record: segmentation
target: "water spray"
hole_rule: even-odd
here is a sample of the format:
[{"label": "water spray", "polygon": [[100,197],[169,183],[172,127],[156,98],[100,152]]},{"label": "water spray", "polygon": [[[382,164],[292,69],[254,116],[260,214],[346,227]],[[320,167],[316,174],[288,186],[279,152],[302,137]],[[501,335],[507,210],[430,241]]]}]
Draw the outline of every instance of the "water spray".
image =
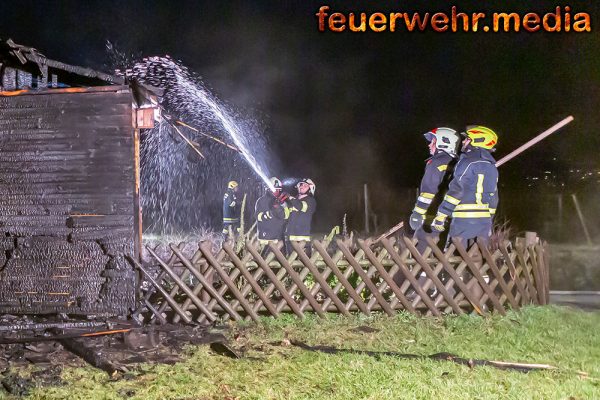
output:
[{"label": "water spray", "polygon": [[242,139],[243,133],[241,129],[229,114],[211,97],[207,91],[194,84],[188,79],[180,73],[176,73],[176,77],[178,86],[197,99],[198,103],[207,108],[212,115],[217,118],[221,125],[228,133],[238,149],[249,165],[262,180],[271,191],[275,193],[275,188],[267,175],[262,169],[254,157],[250,152]]},{"label": "water spray", "polygon": [[[220,104],[208,90],[183,67],[168,57],[149,57],[126,71],[128,76],[154,86],[169,89],[165,92],[166,102],[171,102],[170,107],[180,114],[189,114],[195,117],[203,117],[219,124],[227,133],[235,144],[235,149],[240,152],[244,159],[270,190],[275,189],[271,183],[267,174],[250,151],[245,141],[250,136],[241,127],[225,107]],[[206,137],[232,148],[223,141],[212,136],[203,133],[181,120],[174,123],[190,128]]]},{"label": "water spray", "polygon": [[[141,198],[145,222],[150,231],[173,234],[182,229],[194,229],[201,225],[212,225],[217,223],[217,213],[214,205],[220,201],[219,191],[213,190],[235,174],[237,179],[243,179],[256,175],[270,191],[275,189],[268,178],[266,164],[266,147],[257,121],[239,115],[227,105],[222,103],[203,83],[200,78],[176,61],[168,57],[149,57],[134,64],[124,72],[127,79],[162,90],[159,106],[165,120],[151,131],[143,132],[141,143],[141,172],[144,183]],[[207,162],[198,165],[198,156],[204,156]],[[177,135],[183,140],[173,140]],[[241,163],[237,153],[243,156]]]}]

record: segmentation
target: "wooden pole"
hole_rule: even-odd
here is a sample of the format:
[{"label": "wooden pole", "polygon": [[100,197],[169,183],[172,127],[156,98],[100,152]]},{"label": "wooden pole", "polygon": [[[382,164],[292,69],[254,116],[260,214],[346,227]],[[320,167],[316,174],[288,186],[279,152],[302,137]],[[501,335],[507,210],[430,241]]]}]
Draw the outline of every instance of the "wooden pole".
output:
[{"label": "wooden pole", "polygon": [[196,146],[192,143],[190,139],[185,136],[175,125],[169,122],[169,125],[174,128],[174,129],[187,144],[202,158],[204,159],[205,157]]},{"label": "wooden pole", "polygon": [[244,193],[241,206],[240,221],[240,235],[243,236],[245,235],[245,224],[244,222],[246,201],[247,199],[247,195],[248,194]]},{"label": "wooden pole", "polygon": [[246,202],[247,197],[246,193],[244,193],[242,202],[241,206],[240,217],[240,225],[238,234],[237,239],[237,243],[236,250],[241,250],[244,246],[244,244],[246,240],[245,227],[244,218]]},{"label": "wooden pole", "polygon": [[369,210],[368,203],[368,187],[366,183],[365,183],[363,188],[364,190],[364,205],[365,225],[365,231],[368,235],[369,233],[369,217],[368,208]]},{"label": "wooden pole", "polygon": [[142,211],[140,203],[140,190],[141,184],[140,171],[140,130],[134,127],[134,174],[135,178],[134,195],[134,223],[135,241],[134,250],[135,256],[138,261],[142,261],[142,241],[143,229],[142,222],[143,220],[142,215]]},{"label": "wooden pole", "polygon": [[592,245],[591,237],[590,236],[589,232],[585,223],[584,217],[583,215],[577,199],[576,194],[572,194],[572,196],[573,202],[575,207],[586,238],[588,245]]},{"label": "wooden pole", "polygon": [[558,237],[562,242],[563,236],[563,202],[562,193],[558,194],[558,213],[557,211],[558,217]]},{"label": "wooden pole", "polygon": [[175,123],[188,128],[199,134],[217,142],[221,144],[230,148],[231,149],[241,153],[241,151],[236,147],[221,140],[214,136],[206,134],[191,126],[179,120],[176,120]]},{"label": "wooden pole", "polygon": [[496,166],[498,167],[510,160],[521,153],[539,142],[558,130],[568,124],[574,120],[573,116],[569,116],[538,135],[513,151],[496,162]]},{"label": "wooden pole", "polygon": [[388,237],[389,236],[395,232],[403,227],[404,222],[402,221],[391,228],[376,239],[375,242],[377,242],[384,238]]}]

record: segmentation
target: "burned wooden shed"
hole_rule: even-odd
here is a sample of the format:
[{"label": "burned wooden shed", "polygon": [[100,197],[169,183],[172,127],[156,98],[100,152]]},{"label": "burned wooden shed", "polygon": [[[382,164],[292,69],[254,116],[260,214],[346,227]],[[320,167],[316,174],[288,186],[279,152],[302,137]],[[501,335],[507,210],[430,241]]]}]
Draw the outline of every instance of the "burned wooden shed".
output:
[{"label": "burned wooden shed", "polygon": [[127,257],[138,257],[141,238],[139,200],[139,129],[152,123],[151,112],[138,112],[135,89],[116,76],[48,59],[34,49],[18,45],[9,40],[0,45],[0,313],[27,314],[65,313],[79,315],[124,315],[134,306],[136,293],[136,275]]}]

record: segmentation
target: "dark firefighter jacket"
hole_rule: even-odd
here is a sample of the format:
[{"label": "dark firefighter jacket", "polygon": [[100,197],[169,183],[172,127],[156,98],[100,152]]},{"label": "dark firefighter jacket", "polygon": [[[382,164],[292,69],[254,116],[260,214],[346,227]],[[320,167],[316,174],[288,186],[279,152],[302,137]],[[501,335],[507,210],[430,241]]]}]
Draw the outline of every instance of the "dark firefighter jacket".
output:
[{"label": "dark firefighter jacket", "polygon": [[259,240],[282,240],[284,235],[285,224],[288,218],[290,210],[281,205],[269,191],[257,200],[255,207],[255,217],[257,221],[258,236]]},{"label": "dark firefighter jacket", "polygon": [[310,241],[311,225],[313,215],[316,210],[316,200],[311,196],[309,195],[301,199],[292,199],[288,200],[289,204],[289,210],[290,212],[286,232],[289,240],[294,241]]},{"label": "dark firefighter jacket", "polygon": [[438,151],[433,156],[428,159],[423,177],[421,181],[420,190],[418,198],[414,208],[414,212],[431,217],[435,217],[438,207],[442,201],[447,190],[457,160],[443,151]]},{"label": "dark firefighter jacket", "polygon": [[227,189],[223,197],[223,224],[226,225],[234,224],[238,224],[240,219],[240,205],[237,200],[237,197],[234,191],[230,189]]},{"label": "dark firefighter jacket", "polygon": [[442,214],[455,218],[488,218],[495,214],[498,202],[497,186],[498,174],[494,159],[488,150],[477,147],[470,147],[461,154],[455,168],[454,175],[443,201],[438,210]]}]

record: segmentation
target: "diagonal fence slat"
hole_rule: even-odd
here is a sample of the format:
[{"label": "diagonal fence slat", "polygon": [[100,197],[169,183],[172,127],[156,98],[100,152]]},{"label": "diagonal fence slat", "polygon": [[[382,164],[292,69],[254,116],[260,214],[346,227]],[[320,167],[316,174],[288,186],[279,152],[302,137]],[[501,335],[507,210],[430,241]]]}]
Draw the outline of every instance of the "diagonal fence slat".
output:
[{"label": "diagonal fence slat", "polygon": [[520,246],[515,246],[515,252],[520,265],[523,271],[523,273],[529,294],[530,299],[535,303],[533,304],[539,304],[537,292],[536,287],[531,276],[530,269],[530,264],[527,263],[527,258],[525,254],[524,249]]},{"label": "diagonal fence slat", "polygon": [[[425,293],[425,297],[429,297],[427,293],[433,283],[431,279],[427,278],[427,274],[423,271],[421,266],[415,259],[411,250],[407,246],[404,259],[410,255],[410,256],[416,263],[412,269],[411,273],[417,281],[423,293]],[[427,303],[423,296],[419,293],[417,293],[412,303],[413,307],[417,308],[420,302],[424,304]],[[431,252],[431,248],[425,248],[422,254],[424,259],[428,259]],[[408,287],[411,282],[405,282],[403,289],[408,289]],[[426,304],[429,309],[429,312],[431,312],[431,308]],[[424,281],[421,279],[425,279]],[[434,305],[435,308],[435,302]]]},{"label": "diagonal fence slat", "polygon": [[[495,293],[497,293],[499,302],[503,305],[504,308],[505,304],[509,303],[508,298],[506,295],[499,286],[499,280],[494,278],[495,279],[490,279],[488,284],[491,290]],[[505,266],[500,270],[500,274],[504,274],[504,273],[508,272],[508,270],[507,266]],[[487,300],[487,294],[484,293],[482,296],[482,300]],[[488,269],[491,271],[490,267]]]},{"label": "diagonal fence slat", "polygon": [[431,268],[416,248],[413,243],[408,237],[404,237],[404,242],[411,252],[413,256],[421,266],[421,267],[432,281],[436,288],[442,295],[445,299],[447,303],[451,306],[454,312],[460,315],[464,313],[460,307],[456,303],[451,295],[447,291],[435,272]]},{"label": "diagonal fence slat", "polygon": [[[200,283],[204,289],[234,318],[238,320],[241,319],[240,315],[235,311],[223,297],[219,295],[208,280],[195,268],[193,266],[189,260],[183,255],[179,249],[172,247],[173,252],[176,254],[183,264],[195,277]],[[208,319],[213,320],[213,312],[209,309],[207,307],[205,311],[201,309]],[[210,258],[208,261],[211,262]]]},{"label": "diagonal fence slat", "polygon": [[[209,284],[218,285],[213,283],[214,281],[214,271],[211,265],[208,265],[203,275],[208,280]],[[223,284],[216,288],[218,296],[225,298],[224,297],[229,289],[227,285]],[[235,268],[230,270],[229,278],[231,281],[235,281],[241,273],[239,269]],[[218,298],[211,298],[205,290],[205,295],[209,298],[208,302],[208,306],[211,310],[217,306]],[[232,299],[231,306],[236,312],[240,304],[239,300]],[[246,285],[240,291],[241,295],[245,297],[251,288]],[[228,252],[224,251],[218,253],[216,256],[218,262],[220,262]],[[229,313],[224,315],[224,319],[228,319],[232,315]],[[198,322],[203,322],[205,316],[201,316]],[[202,253],[199,249],[199,253],[202,254]],[[224,244],[224,246],[228,244]]]},{"label": "diagonal fence slat", "polygon": [[412,273],[409,270],[398,253],[396,251],[390,241],[384,238],[380,240],[394,261],[397,265],[404,276],[410,283],[414,289],[421,298],[433,315],[437,316],[441,316],[441,312],[436,308],[434,304],[426,293],[419,284]]},{"label": "diagonal fence slat", "polygon": [[498,282],[504,294],[508,299],[513,309],[518,309],[519,307],[515,299],[504,280],[503,276],[500,272],[496,264],[496,259],[493,258],[492,255],[486,246],[479,246],[481,252],[483,256],[491,270]]},{"label": "diagonal fence slat", "polygon": [[[216,316],[211,313],[206,307],[202,301],[196,296],[195,296],[189,288],[173,270],[151,249],[148,249],[149,253],[157,260],[163,269],[171,278],[180,289],[184,291],[198,309],[206,315],[208,319],[215,320]],[[179,254],[175,253],[181,258]]]},{"label": "diagonal fence slat", "polygon": [[[384,263],[387,256],[387,250],[383,249],[376,256],[371,249],[372,240],[368,238],[365,242],[360,238],[357,243],[363,256],[368,258],[366,260],[370,262],[372,266],[368,269],[373,271],[381,281],[378,287],[380,292],[385,295],[392,289],[388,284],[380,272],[380,268],[377,268],[376,264],[380,265],[386,273]],[[397,309],[398,307],[399,298],[396,296],[389,302],[392,309]],[[378,300],[375,298],[371,298],[367,304],[368,307],[373,307]],[[359,242],[363,242],[373,257],[369,257],[364,249]]]},{"label": "diagonal fence slat", "polygon": [[508,265],[512,280],[516,285],[519,293],[521,297],[521,305],[528,304],[530,300],[529,294],[521,281],[520,276],[522,269],[517,268],[514,263],[514,254],[509,254],[507,247],[507,243],[505,242],[500,246],[500,250],[503,256],[505,261]]},{"label": "diagonal fence slat", "polygon": [[[258,282],[262,278],[260,277],[267,276],[262,268],[257,268],[252,278]],[[275,285],[272,281],[265,289],[264,292],[266,296],[270,296],[276,289]],[[284,299],[276,305],[276,310],[278,313],[282,311],[283,306],[287,304]],[[262,304],[262,300],[259,299],[254,305],[253,309],[257,312],[260,311]],[[274,259],[274,255],[275,254],[271,253],[266,256],[265,261],[270,266],[270,262]],[[276,276],[278,280],[282,279],[285,274],[285,270],[281,269]],[[251,252],[249,252],[247,256],[253,260]],[[295,258],[295,255],[291,256]]]},{"label": "diagonal fence slat", "polygon": [[[199,247],[205,257],[223,281],[233,295],[240,303],[246,312],[250,315],[253,320],[258,320],[258,316],[236,286],[227,273],[216,260],[212,253],[208,243],[204,241]],[[241,318],[237,312],[232,315],[236,320]]]},{"label": "diagonal fence slat", "polygon": [[305,299],[307,299],[312,307],[312,308],[319,316],[324,317],[325,315],[324,311],[321,308],[317,301],[312,295],[309,290],[304,284],[301,278],[291,266],[285,257],[278,248],[271,244],[270,245],[271,250],[275,253],[276,258],[280,261],[281,264],[293,281],[295,285],[299,288]]},{"label": "diagonal fence slat", "polygon": [[[326,281],[333,272],[329,267],[325,266],[320,274],[322,279]],[[321,285],[317,280],[309,292],[315,297],[321,290]],[[333,263],[337,265],[337,262],[343,257],[342,252],[338,250],[334,255],[332,259]],[[331,297],[326,297],[323,301],[323,309],[328,310],[330,305],[332,301]],[[332,292],[336,297],[342,286],[339,282],[333,289]],[[304,299],[300,305],[300,309],[303,311],[308,305],[308,300]],[[311,271],[306,267],[301,275],[302,279],[306,278]],[[320,253],[315,251],[314,257],[320,257]],[[311,263],[313,260],[311,257]]]},{"label": "diagonal fence slat", "polygon": [[[473,293],[467,287],[457,272],[449,263],[446,255],[436,245],[430,237],[426,238],[430,248],[437,258],[443,265],[444,269],[449,275],[453,284],[456,284],[459,288],[462,294],[466,297],[477,313],[483,314],[482,308],[478,298],[477,300]],[[454,245],[451,245],[447,253],[451,255],[454,251]],[[454,299],[459,302],[458,296]],[[445,290],[449,290],[447,286]]]},{"label": "diagonal fence slat", "polygon": [[[287,290],[287,293],[292,296],[296,293],[298,289],[298,285],[293,281]],[[303,263],[303,270],[299,275],[302,280],[306,279],[310,271]],[[294,251],[290,256],[285,259],[289,265],[292,265],[292,260],[296,260],[299,254]],[[305,308],[309,305],[308,301],[305,297],[299,305],[300,311],[303,312]],[[281,268],[281,274],[277,277],[283,280],[286,275],[290,276],[286,268]],[[286,300],[282,299],[277,305],[277,310],[282,310],[286,305]],[[313,254],[307,263],[314,263],[318,257],[318,254]],[[280,245],[278,245],[278,249],[282,249]],[[274,255],[276,253],[271,253]],[[311,293],[312,296],[312,290]]]},{"label": "diagonal fence slat", "polygon": [[[472,294],[474,300],[478,306],[473,309],[480,314],[486,311],[482,308],[483,304],[479,300],[479,296],[474,292],[473,287],[475,282],[474,278],[469,280],[470,276],[464,272],[467,268],[467,263],[462,259],[455,268],[449,261],[448,262],[450,266],[449,269],[452,271],[445,271],[451,276],[447,283],[445,284],[446,290],[452,290],[455,285],[458,286],[462,283],[462,284],[465,289],[458,292],[455,297],[457,303],[463,300],[467,292]],[[443,255],[448,260],[452,257],[456,250],[454,244],[450,244]],[[434,305],[440,306],[443,299],[442,295],[438,294],[435,299]],[[438,250],[441,254],[441,250],[436,248],[435,244],[430,244],[430,246],[434,252],[435,255]],[[447,307],[447,312],[451,311],[451,307]]]},{"label": "diagonal fence slat", "polygon": [[548,250],[544,242],[526,245],[522,239],[514,245],[506,241],[497,245],[492,251],[479,240],[467,249],[457,237],[443,249],[431,238],[427,238],[427,246],[420,251],[412,239],[401,237],[399,239],[314,241],[310,244],[303,242],[292,242],[288,253],[279,242],[261,246],[251,241],[235,247],[230,242],[218,247],[203,241],[190,253],[190,243],[169,244],[170,253],[159,254],[151,248],[146,249],[152,264],[148,267],[131,260],[149,286],[140,296],[139,305],[133,313],[137,320],[152,323],[207,323],[230,318],[234,320],[250,319],[256,321],[262,316],[278,317],[283,313],[292,313],[302,319],[307,311],[324,318],[329,311],[348,315],[352,312],[360,312],[366,315],[379,311],[391,316],[400,311],[438,316],[444,313],[474,313],[485,315],[493,311],[505,315],[508,308],[517,310],[528,303],[547,304],[549,283]]},{"label": "diagonal fence slat", "polygon": [[[149,299],[156,293],[156,289],[153,285],[143,296],[140,306],[132,313],[132,318],[137,320],[138,316],[142,313],[144,308],[148,306],[148,308],[161,324],[167,324],[166,320],[162,317],[162,313],[165,309],[161,310],[162,306],[157,310],[152,306],[151,308]],[[172,253],[166,265],[172,266],[177,259],[176,255]],[[165,277],[167,273],[165,271],[161,271],[157,277],[155,281],[161,282]],[[183,242],[178,245],[183,247],[184,243]],[[166,305],[169,303],[163,303]]]},{"label": "diagonal fence slat", "polygon": [[[310,260],[302,248],[299,243],[292,242],[292,246],[306,267],[308,268],[323,290],[331,300],[338,310],[340,312],[345,315],[350,315],[350,313],[338,296],[333,291],[327,282],[323,277],[317,268]],[[319,242],[315,241],[313,244],[315,248],[323,257],[324,260],[336,276],[339,272],[338,279],[342,282],[340,278],[341,274],[337,266],[333,262],[327,253],[328,252],[322,253],[323,248]]]},{"label": "diagonal fence slat", "polygon": [[[230,244],[225,244],[224,248],[227,253],[232,261],[240,271],[245,278],[249,285],[254,291],[263,303],[264,305],[271,315],[277,317],[279,313],[274,306],[268,297],[262,289],[256,280],[244,265],[244,263],[238,258]],[[248,292],[242,289],[241,293],[245,296]]]},{"label": "diagonal fence slat", "polygon": [[[186,323],[190,323],[191,319],[180,307],[174,299],[170,297],[169,293],[167,293],[160,283],[156,281],[148,271],[140,264],[137,261],[133,260],[135,267],[139,269],[148,281],[163,295],[164,301],[168,302],[172,308]],[[155,310],[152,307],[151,310]]]},{"label": "diagonal fence slat", "polygon": [[[499,301],[498,297],[495,294],[488,285],[480,271],[480,270],[475,264],[473,260],[464,247],[461,242],[458,238],[453,238],[452,240],[456,248],[459,252],[461,256],[465,261],[471,272],[481,287],[486,293],[489,298],[492,302],[496,311],[497,310],[501,315],[506,315],[506,311]],[[473,248],[479,250],[479,246],[476,242],[474,245],[473,243]]]},{"label": "diagonal fence slat", "polygon": [[377,300],[379,304],[387,314],[391,316],[395,314],[394,310],[390,306],[389,304],[384,298],[379,291],[377,287],[373,282],[371,278],[367,273],[358,263],[351,253],[347,246],[340,240],[336,240],[338,247],[342,252],[347,260],[358,274],[365,284],[371,293]]},{"label": "diagonal fence slat", "polygon": [[288,305],[299,318],[304,318],[303,312],[299,309],[298,305],[294,300],[288,293],[285,287],[281,281],[277,278],[263,258],[258,252],[256,248],[252,245],[248,243],[246,246],[247,250],[251,253],[254,259],[267,275],[276,288],[280,293],[287,303]]},{"label": "diagonal fence slat", "polygon": [[[185,311],[189,309],[192,303],[192,299],[188,297],[184,302],[181,308]],[[190,278],[190,271],[186,269],[182,272],[181,279],[184,281]],[[180,287],[176,285],[169,294],[173,297],[179,292]],[[159,309],[159,312],[164,313],[164,312],[168,306],[168,303],[163,303]],[[199,258],[199,252],[196,252],[192,258],[192,262],[198,262]],[[200,291],[202,286],[198,287],[195,287],[192,293],[197,296]],[[179,315],[175,315],[172,320],[176,323],[179,319]],[[172,255],[175,259],[175,261],[179,260],[180,261],[175,252],[173,252]],[[178,249],[181,250],[183,246],[179,246]],[[206,318],[205,313],[201,316]],[[207,307],[209,310],[210,308],[208,305]]]},{"label": "diagonal fence slat", "polygon": [[[411,249],[407,247],[411,254],[414,259],[420,258],[420,263],[417,259],[418,264],[416,265],[419,267],[418,271],[423,271],[425,274],[425,280],[422,286],[423,290],[427,293],[431,288],[433,286],[435,286],[434,281],[427,276],[433,275],[437,277],[439,276],[443,269],[443,263],[436,263],[435,269],[433,269],[433,274],[427,274],[424,268],[420,267],[422,262],[426,263],[430,256],[432,252],[433,248],[431,246],[427,246],[421,255],[417,248],[413,245]],[[435,299],[434,306],[437,307],[441,304],[441,301],[445,299],[443,294],[440,292],[439,296]],[[419,295],[415,299],[412,303],[416,305],[421,300]],[[413,254],[417,252],[417,255]]]},{"label": "diagonal fence slat", "polygon": [[[321,255],[328,266],[332,271],[337,278],[340,283],[345,289],[347,291],[348,295],[352,297],[357,306],[365,315],[369,315],[370,313],[366,305],[359,295],[355,290],[348,280],[348,279],[340,270],[335,262],[331,258],[322,244],[314,240],[313,245],[315,248]],[[297,252],[300,250],[304,255],[304,253],[297,243],[292,243],[292,245]],[[349,309],[348,305],[344,308]]]},{"label": "diagonal fence slat", "polygon": [[[464,282],[468,291],[473,294],[473,298],[478,298],[481,306],[481,311],[485,313],[487,306],[486,302],[487,298],[477,279],[469,272],[468,262],[461,258],[461,261],[456,269],[456,273]],[[470,258],[469,260],[474,259],[478,252],[477,246],[473,246],[466,252]],[[465,293],[461,291],[456,296],[457,301],[461,301],[465,297]],[[436,299],[436,305],[442,298],[441,293]],[[451,312],[451,308],[447,307],[444,312]],[[457,250],[454,244],[449,245],[456,251]],[[481,272],[484,273],[485,271],[482,266]]]},{"label": "diagonal fence slat", "polygon": [[[358,244],[376,269],[379,274],[385,282],[385,284],[391,289],[394,294],[408,311],[413,313],[416,311],[412,305],[400,290],[400,289],[394,281],[393,279],[387,272],[383,266],[380,261],[375,255],[368,245],[363,240],[359,240]],[[393,308],[392,304],[389,305]],[[384,287],[384,284],[380,285]]]}]

